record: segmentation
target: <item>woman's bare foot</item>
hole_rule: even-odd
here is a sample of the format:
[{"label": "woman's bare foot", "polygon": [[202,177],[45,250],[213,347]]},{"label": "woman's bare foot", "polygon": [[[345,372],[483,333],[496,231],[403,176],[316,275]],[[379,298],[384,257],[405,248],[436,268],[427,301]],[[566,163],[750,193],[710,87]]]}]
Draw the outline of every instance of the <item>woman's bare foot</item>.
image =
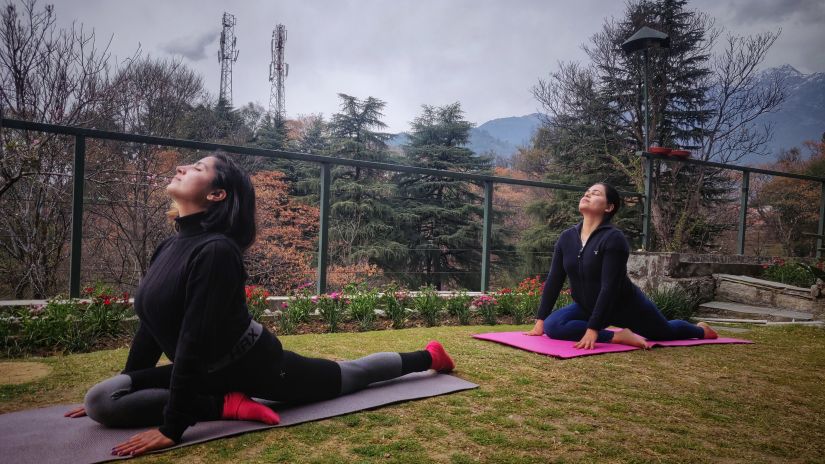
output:
[{"label": "woman's bare foot", "polygon": [[716,331],[711,328],[710,325],[705,322],[699,322],[698,321],[697,326],[701,327],[704,331],[704,339],[717,339],[718,335]]},{"label": "woman's bare foot", "polygon": [[649,348],[647,341],[642,337],[636,334],[629,329],[622,329],[614,334],[612,339],[612,343],[621,344],[638,347],[638,348],[647,349]]}]

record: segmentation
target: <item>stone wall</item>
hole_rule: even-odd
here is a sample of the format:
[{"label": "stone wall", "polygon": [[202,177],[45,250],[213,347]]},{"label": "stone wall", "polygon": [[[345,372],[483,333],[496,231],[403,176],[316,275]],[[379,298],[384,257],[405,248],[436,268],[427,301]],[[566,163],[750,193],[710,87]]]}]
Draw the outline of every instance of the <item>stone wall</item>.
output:
[{"label": "stone wall", "polygon": [[632,281],[641,288],[646,291],[663,286],[679,286],[702,302],[713,301],[716,283],[711,275],[718,273],[755,276],[759,275],[762,265],[770,262],[771,258],[751,256],[670,253],[643,252],[632,252],[628,262],[628,273]]}]

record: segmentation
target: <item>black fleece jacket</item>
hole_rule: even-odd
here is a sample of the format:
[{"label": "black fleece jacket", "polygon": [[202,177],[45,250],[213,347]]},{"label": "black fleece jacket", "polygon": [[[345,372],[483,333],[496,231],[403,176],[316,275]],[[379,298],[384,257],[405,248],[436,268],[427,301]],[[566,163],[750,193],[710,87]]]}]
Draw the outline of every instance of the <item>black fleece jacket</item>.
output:
[{"label": "black fleece jacket", "polygon": [[586,243],[582,245],[580,235],[582,224],[580,223],[564,231],[556,242],[550,270],[546,280],[540,305],[535,318],[545,320],[551,313],[566,278],[569,278],[572,299],[590,314],[587,327],[598,330],[607,326],[614,308],[631,303],[641,293],[627,275],[627,263],[629,255],[629,245],[623,233],[610,223],[604,223],[592,232]]},{"label": "black fleece jacket", "polygon": [[[244,289],[246,274],[243,266],[242,253],[234,241],[222,234],[205,231],[200,224],[204,215],[200,213],[176,219],[180,232],[160,244],[151,259],[149,269],[140,284],[135,297],[135,310],[140,320],[139,329],[133,341],[124,371],[126,373],[155,366],[162,351],[173,363],[169,402],[164,412],[164,422],[159,431],[178,443],[185,429],[196,422],[196,407],[195,398],[206,373],[208,364],[220,358],[230,351],[249,325],[251,318],[246,305]],[[272,363],[279,363],[281,359],[272,359]]]}]

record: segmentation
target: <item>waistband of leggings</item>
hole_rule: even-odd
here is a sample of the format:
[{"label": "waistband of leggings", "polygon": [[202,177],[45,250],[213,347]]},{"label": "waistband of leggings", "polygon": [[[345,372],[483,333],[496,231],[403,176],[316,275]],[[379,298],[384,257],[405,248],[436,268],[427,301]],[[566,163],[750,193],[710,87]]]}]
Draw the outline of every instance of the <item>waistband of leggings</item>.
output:
[{"label": "waistband of leggings", "polygon": [[207,365],[207,372],[212,373],[228,366],[247,353],[255,344],[261,336],[263,332],[263,326],[252,318],[249,325],[242,335],[230,351],[226,355]]}]

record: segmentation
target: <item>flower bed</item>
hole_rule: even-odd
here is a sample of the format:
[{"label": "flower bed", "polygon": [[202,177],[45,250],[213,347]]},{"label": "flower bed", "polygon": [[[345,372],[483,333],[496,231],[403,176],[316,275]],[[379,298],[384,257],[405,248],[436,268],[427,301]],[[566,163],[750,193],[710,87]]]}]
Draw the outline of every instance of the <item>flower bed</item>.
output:
[{"label": "flower bed", "polygon": [[[473,296],[463,290],[444,294],[427,285],[415,292],[392,285],[377,289],[371,289],[361,285],[350,285],[342,291],[321,295],[311,295],[311,284],[300,287],[284,302],[279,303],[274,311],[269,313],[278,334],[287,334],[325,331],[329,332],[355,330],[361,331],[388,328],[399,329],[412,326],[467,325],[478,322],[490,325],[501,323],[524,324],[532,318],[539,304],[544,283],[537,276],[523,280],[515,289],[505,288],[486,294],[477,294]],[[558,298],[555,309],[572,303],[569,289],[564,289]]]},{"label": "flower bed", "polygon": [[[268,290],[259,286],[246,286],[246,303],[251,314],[278,335],[306,333],[395,329],[424,326],[486,324],[524,324],[532,318],[540,302],[543,283],[538,277],[525,279],[515,288],[504,288],[488,294],[471,294],[463,290],[455,292],[439,292],[432,286],[413,291],[393,285],[376,288],[352,284],[342,290],[319,295],[313,295],[313,284],[309,282],[296,288],[286,300],[272,296]],[[0,347],[7,357],[37,353],[86,351],[112,345],[127,346],[134,333],[136,319],[127,293],[117,293],[107,286],[97,285],[84,290],[87,299],[54,298],[43,306],[14,308],[6,311],[0,319]],[[564,290],[554,307],[560,307],[570,303],[569,290]]]},{"label": "flower bed", "polygon": [[85,351],[110,344],[120,338],[134,335],[134,325],[127,322],[129,317],[134,315],[127,292],[115,292],[111,287],[99,284],[84,289],[85,299],[73,299],[58,297],[48,300],[46,304],[28,307],[14,307],[4,311],[0,321],[0,349],[7,356],[61,352],[72,352]]},{"label": "flower bed", "polygon": [[764,264],[762,273],[760,277],[764,279],[789,285],[806,288],[816,284],[818,278],[823,277],[823,268],[825,268],[825,262],[819,261],[814,267],[803,263],[792,261],[787,261],[782,258],[774,257],[770,264]]}]

